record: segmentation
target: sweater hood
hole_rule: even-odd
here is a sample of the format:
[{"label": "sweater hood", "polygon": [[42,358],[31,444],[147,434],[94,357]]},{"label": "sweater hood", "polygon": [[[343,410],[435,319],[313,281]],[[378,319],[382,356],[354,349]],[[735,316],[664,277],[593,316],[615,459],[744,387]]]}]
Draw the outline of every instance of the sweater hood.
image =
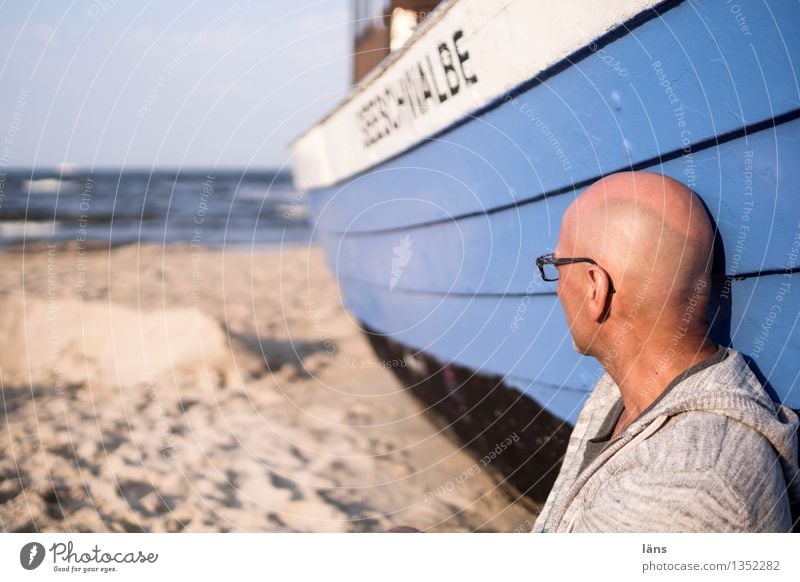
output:
[{"label": "sweater hood", "polygon": [[644,430],[649,423],[661,416],[670,417],[684,412],[695,411],[711,412],[727,417],[743,424],[760,434],[771,443],[779,457],[794,515],[800,507],[800,470],[798,466],[798,426],[800,422],[796,413],[787,407],[774,402],[749,367],[740,353],[731,348],[720,347],[720,352],[710,358],[716,362],[708,366],[704,361],[683,373],[631,426],[638,425],[640,430]]}]

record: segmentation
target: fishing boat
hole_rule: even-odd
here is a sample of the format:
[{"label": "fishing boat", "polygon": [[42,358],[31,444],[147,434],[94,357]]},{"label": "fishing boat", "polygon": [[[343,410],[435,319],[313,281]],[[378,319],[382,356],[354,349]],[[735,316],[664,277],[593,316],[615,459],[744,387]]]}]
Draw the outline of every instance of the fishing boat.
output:
[{"label": "fishing boat", "polygon": [[[491,464],[516,491],[541,502],[553,484],[570,430],[591,388],[603,372],[596,360],[576,354],[553,284],[540,280],[533,260],[555,248],[563,211],[583,190],[602,176],[625,170],[649,170],[673,176],[699,193],[719,229],[712,311],[714,341],[740,350],[776,400],[799,409],[800,341],[800,284],[797,273],[800,239],[800,3],[743,0],[559,0],[452,0],[443,2],[355,1],[355,82],[349,96],[292,144],[296,187],[307,192],[316,237],[338,282],[345,305],[362,325],[377,354],[453,433],[480,456],[495,451]],[[516,434],[510,447],[498,447]]]}]

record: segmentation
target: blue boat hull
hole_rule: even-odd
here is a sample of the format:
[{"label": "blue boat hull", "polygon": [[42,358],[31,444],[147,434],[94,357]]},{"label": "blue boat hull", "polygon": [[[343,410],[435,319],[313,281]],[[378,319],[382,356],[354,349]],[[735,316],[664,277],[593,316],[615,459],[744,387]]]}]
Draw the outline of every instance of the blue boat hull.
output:
[{"label": "blue boat hull", "polygon": [[[713,339],[742,352],[776,399],[800,409],[800,336],[800,282],[797,274],[800,251],[800,70],[800,4],[787,2],[774,5],[741,0],[733,11],[729,2],[667,2],[616,29],[457,122],[374,167],[309,193],[316,235],[339,282],[346,306],[366,325],[378,352],[390,359],[398,356],[423,358],[428,379],[402,368],[403,381],[421,387],[422,399],[436,403],[456,424],[491,425],[464,437],[489,442],[515,428],[536,431],[535,416],[553,450],[564,450],[562,429],[574,421],[588,393],[603,371],[595,360],[575,354],[553,286],[535,278],[534,258],[554,248],[564,208],[591,183],[609,173],[632,169],[662,172],[691,186],[703,200],[718,229],[718,267],[711,318]],[[521,491],[546,491],[553,464],[532,461],[531,449],[509,455]],[[517,419],[507,414],[509,390],[534,404]],[[458,392],[473,393],[476,384],[486,393],[482,400],[458,402]],[[442,366],[460,380],[442,392]]]}]

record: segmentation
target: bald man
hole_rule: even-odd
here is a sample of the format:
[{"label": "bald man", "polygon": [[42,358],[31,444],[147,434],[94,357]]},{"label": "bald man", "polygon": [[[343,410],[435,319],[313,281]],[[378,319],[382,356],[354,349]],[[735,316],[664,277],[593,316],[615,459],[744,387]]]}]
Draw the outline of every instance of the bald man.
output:
[{"label": "bald man", "polygon": [[715,344],[710,338],[707,319],[714,231],[700,200],[682,183],[655,173],[631,172],[611,175],[590,186],[565,212],[556,251],[537,260],[545,280],[558,280],[557,291],[577,352],[599,359],[606,373],[594,388],[576,423],[560,473],[533,530],[537,532],[644,532],[649,531],[772,532],[792,530],[791,507],[800,502],[800,475],[797,457],[798,418],[790,409],[774,404],[738,352]]}]

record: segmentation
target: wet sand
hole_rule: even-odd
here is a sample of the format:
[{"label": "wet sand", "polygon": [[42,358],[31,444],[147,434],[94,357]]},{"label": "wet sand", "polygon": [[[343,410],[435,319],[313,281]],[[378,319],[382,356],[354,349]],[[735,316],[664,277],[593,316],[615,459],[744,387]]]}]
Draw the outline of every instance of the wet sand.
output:
[{"label": "wet sand", "polygon": [[0,249],[0,375],[3,413],[0,417],[0,531],[381,531],[401,524],[427,531],[510,531],[530,529],[531,509],[497,485],[499,478],[438,429],[382,362],[376,359],[354,321],[341,306],[336,286],[317,247],[228,252],[191,246],[129,245],[111,250],[71,243]]}]

